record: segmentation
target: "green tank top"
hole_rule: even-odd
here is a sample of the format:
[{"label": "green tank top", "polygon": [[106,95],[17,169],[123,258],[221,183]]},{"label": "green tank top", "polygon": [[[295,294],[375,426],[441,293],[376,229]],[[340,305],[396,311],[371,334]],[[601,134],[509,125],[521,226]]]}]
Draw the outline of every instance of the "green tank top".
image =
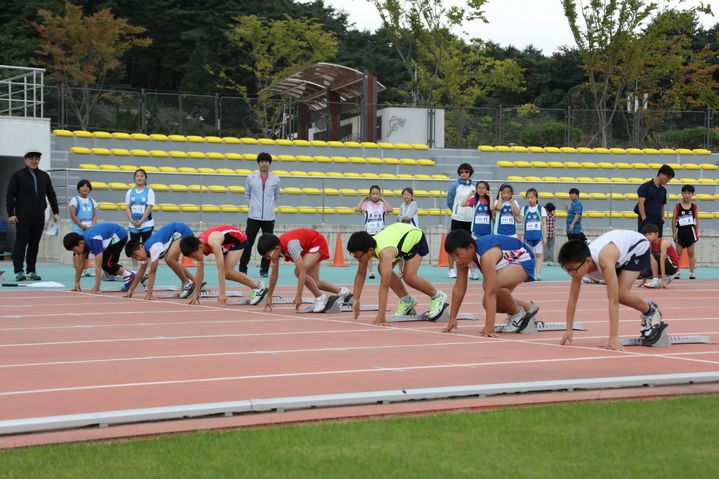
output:
[{"label": "green tank top", "polygon": [[377,245],[375,249],[375,255],[378,259],[381,251],[388,247],[397,247],[402,238],[406,236],[400,251],[395,255],[395,260],[401,252],[408,252],[421,240],[423,233],[419,228],[409,223],[393,223],[374,236]]}]

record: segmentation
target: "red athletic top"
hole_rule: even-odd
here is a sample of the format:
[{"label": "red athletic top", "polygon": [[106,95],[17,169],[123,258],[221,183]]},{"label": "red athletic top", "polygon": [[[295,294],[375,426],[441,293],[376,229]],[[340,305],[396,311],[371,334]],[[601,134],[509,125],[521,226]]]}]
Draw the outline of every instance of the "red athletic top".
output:
[{"label": "red athletic top", "polygon": [[[675,267],[679,265],[679,257],[673,245],[669,244],[666,252],[667,256]],[[661,243],[666,240],[662,239],[664,238],[660,238],[656,244],[656,248],[653,244],[651,247],[651,252],[654,253],[654,252],[659,253],[661,252]]]},{"label": "red athletic top", "polygon": [[228,225],[220,225],[211,228],[203,232],[198,238],[204,242],[203,253],[206,256],[212,253],[212,250],[208,243],[209,236],[214,232],[218,231],[224,234],[224,239],[221,248],[224,255],[233,248],[233,246],[243,243],[247,240],[247,235],[237,227]]},{"label": "red athletic top", "polygon": [[322,234],[312,229],[299,228],[299,229],[290,230],[279,237],[282,251],[285,261],[292,262],[293,259],[290,253],[290,247],[289,243],[294,240],[299,241],[302,250],[300,255],[302,257],[311,252],[320,254],[320,261],[329,258],[329,252],[326,240]]}]

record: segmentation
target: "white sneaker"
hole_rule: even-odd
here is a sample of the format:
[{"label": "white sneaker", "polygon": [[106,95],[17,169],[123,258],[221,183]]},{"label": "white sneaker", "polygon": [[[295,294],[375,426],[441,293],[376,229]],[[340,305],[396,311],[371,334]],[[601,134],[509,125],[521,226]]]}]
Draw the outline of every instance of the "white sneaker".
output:
[{"label": "white sneaker", "polygon": [[193,281],[189,280],[187,280],[182,286],[182,290],[179,295],[180,298],[186,298],[190,296],[193,292],[195,286]]},{"label": "white sneaker", "polygon": [[262,300],[268,292],[268,289],[263,281],[260,280],[257,288],[250,291],[249,296],[249,305],[256,305],[262,301]]},{"label": "white sneaker", "polygon": [[656,289],[660,288],[660,282],[658,278],[653,278],[653,279],[646,283],[644,285],[645,288],[649,288]]},{"label": "white sneaker", "polygon": [[325,293],[314,299],[313,313],[318,313],[323,312],[327,304],[328,298],[328,297]]},{"label": "white sneaker", "polygon": [[350,293],[349,289],[345,287],[342,287],[340,291],[337,294],[337,295],[340,299],[341,302],[345,302],[346,298]]},{"label": "white sneaker", "polygon": [[472,280],[479,280],[479,276],[478,269],[470,269],[469,272],[469,278]]},{"label": "white sneaker", "polygon": [[540,274],[535,273],[534,277],[535,281],[541,281],[542,279]]},{"label": "white sneaker", "polygon": [[518,332],[521,325],[522,320],[526,313],[523,308],[519,307],[519,312],[515,314],[511,315],[507,315],[506,324],[502,328],[501,332],[506,333],[514,333]]},{"label": "white sneaker", "polygon": [[448,271],[448,277],[451,278],[456,278],[457,276],[457,272],[455,268],[453,268]]}]

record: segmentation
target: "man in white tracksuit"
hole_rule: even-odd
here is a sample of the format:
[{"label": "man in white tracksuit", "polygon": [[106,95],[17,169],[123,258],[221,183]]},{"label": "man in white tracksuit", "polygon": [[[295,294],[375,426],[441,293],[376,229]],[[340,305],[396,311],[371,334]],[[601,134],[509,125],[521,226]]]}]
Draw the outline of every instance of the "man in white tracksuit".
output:
[{"label": "man in white tracksuit", "polygon": [[[457,230],[464,230],[471,234],[472,226],[473,208],[469,206],[465,207],[460,206],[463,201],[475,188],[471,178],[474,171],[473,167],[466,162],[458,166],[457,172],[460,178],[453,183],[448,191],[447,198],[447,206],[452,210],[450,231]],[[449,271],[448,276],[451,278],[456,278],[457,274],[454,264],[454,260],[450,255],[449,260]],[[478,279],[478,274],[476,269],[471,269],[469,272],[471,279]]]}]

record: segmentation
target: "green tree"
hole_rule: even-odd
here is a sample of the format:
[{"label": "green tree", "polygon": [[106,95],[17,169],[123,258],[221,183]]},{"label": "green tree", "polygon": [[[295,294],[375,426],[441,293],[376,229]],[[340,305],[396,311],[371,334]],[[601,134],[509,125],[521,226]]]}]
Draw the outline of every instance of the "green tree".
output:
[{"label": "green tree", "polygon": [[[279,134],[278,128],[282,121],[282,107],[276,103],[256,99],[264,88],[289,75],[297,72],[317,62],[333,57],[337,50],[337,42],[334,34],[326,30],[323,25],[311,19],[285,17],[284,19],[272,20],[251,15],[234,18],[227,37],[232,45],[248,52],[249,61],[239,65],[247,77],[251,78],[251,84],[247,86],[232,78],[222,71],[218,74],[223,84],[228,86],[240,94],[250,106],[257,125],[265,137],[273,137]],[[266,99],[267,95],[261,95]]]},{"label": "green tree", "polygon": [[120,59],[125,52],[136,46],[146,46],[151,44],[151,39],[138,36],[146,29],[130,25],[126,19],[115,17],[109,8],[87,16],[83,15],[82,7],[66,2],[64,15],[45,10],[38,11],[41,22],[30,22],[44,41],[37,52],[42,56],[37,63],[46,67],[58,83],[66,87],[74,87],[82,90],[79,98],[74,95],[68,95],[69,102],[77,117],[81,128],[86,128],[91,114],[101,95],[101,90],[109,72],[121,65]]}]

